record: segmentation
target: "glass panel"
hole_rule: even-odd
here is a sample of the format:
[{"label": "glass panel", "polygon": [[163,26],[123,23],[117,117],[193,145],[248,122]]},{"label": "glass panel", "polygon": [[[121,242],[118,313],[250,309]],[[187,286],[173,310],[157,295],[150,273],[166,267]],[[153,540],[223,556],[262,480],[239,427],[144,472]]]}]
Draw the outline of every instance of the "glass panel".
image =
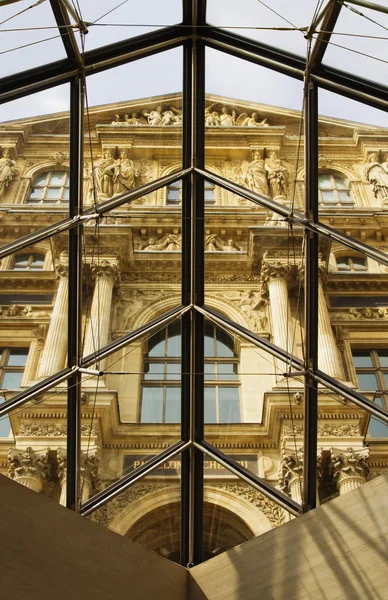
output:
[{"label": "glass panel", "polygon": [[61,196],[61,190],[57,188],[48,188],[46,192],[45,196],[47,199],[51,199],[60,200]]},{"label": "glass panel", "polygon": [[216,379],[215,370],[215,363],[205,363],[204,366],[204,376],[205,380],[214,380]]},{"label": "glass panel", "polygon": [[326,203],[335,203],[337,202],[337,198],[335,196],[333,192],[323,191],[321,193],[322,201]]},{"label": "glass panel", "polygon": [[167,354],[167,356],[172,357],[179,357],[181,354],[181,330],[180,321],[177,321],[169,326],[168,329]]},{"label": "glass panel", "polygon": [[346,182],[342,177],[334,176],[335,186],[338,189],[345,189],[348,187]]},{"label": "glass panel", "polygon": [[388,367],[388,352],[380,351],[380,349],[378,353],[380,365],[383,367]]},{"label": "glass panel", "polygon": [[149,342],[149,349],[148,354],[150,357],[165,356],[166,354],[166,334],[165,330],[161,330],[152,336]]},{"label": "glass panel", "polygon": [[182,364],[174,362],[176,363],[167,363],[167,373],[166,378],[172,380],[181,379],[181,365]]},{"label": "glass panel", "polygon": [[365,7],[343,4],[340,13],[323,60],[324,64],[330,65],[342,70],[347,71],[368,79],[380,82],[387,72],[386,57],[385,37],[388,26],[388,15]]},{"label": "glass panel", "polygon": [[357,376],[360,389],[369,391],[378,390],[379,386],[375,375],[371,373],[358,373]]},{"label": "glass panel", "polygon": [[318,178],[319,184],[319,188],[321,189],[325,189],[325,188],[329,189],[333,187],[333,184],[330,175],[326,174],[319,174]]},{"label": "glass panel", "polygon": [[205,321],[205,325],[204,352],[205,357],[211,357],[215,356],[214,325],[208,321]]},{"label": "glass panel", "polygon": [[205,386],[204,393],[204,412],[205,416],[204,419],[205,423],[216,423],[217,421],[216,393],[216,387],[211,387]]},{"label": "glass panel", "polygon": [[[372,415],[371,414],[368,431],[368,435],[373,438],[388,438],[388,425],[381,421],[377,418]],[[379,406],[383,407],[383,405],[381,397],[376,397],[375,401]]]},{"label": "glass panel", "polygon": [[151,387],[144,387],[142,394],[141,423],[163,423],[163,388]]},{"label": "glass panel", "polygon": [[2,385],[2,389],[14,390],[18,390],[20,388],[22,379],[23,377],[23,372],[5,372],[3,378]]},{"label": "glass panel", "polygon": [[[85,114],[85,124],[89,125],[85,132],[85,159],[89,163],[85,183],[87,187],[86,204],[104,200],[123,194],[181,168],[182,138],[182,48],[177,48],[87,77],[88,99],[90,108],[89,117]],[[134,202],[136,207],[159,206],[155,219],[166,210],[166,189],[164,188]],[[170,240],[164,239],[154,231],[153,246],[163,240],[160,250],[179,251],[179,223],[177,233],[171,232]],[[90,144],[89,138],[99,140],[98,145]],[[155,73],[164,74],[156,82]]]},{"label": "glass panel", "polygon": [[86,0],[79,0],[79,5],[83,20],[88,23],[88,34],[85,39],[86,51],[91,49],[153,31],[166,26],[182,22],[182,5],[181,0],[172,0],[162,5],[149,0],[138,4],[126,5],[118,4],[113,7],[109,0],[97,0],[93,2]]},{"label": "glass panel", "polygon": [[369,352],[365,351],[365,353],[357,352],[353,352],[353,362],[355,367],[373,367],[373,364],[371,356]]},{"label": "glass panel", "polygon": [[29,0],[19,0],[17,4],[13,3],[1,7],[2,33],[3,43],[1,52],[7,52],[6,59],[2,61],[2,75],[4,76],[38,66],[47,62],[47,60],[54,61],[66,57],[66,55],[59,31],[56,26],[56,22],[49,3],[33,3]]},{"label": "glass panel", "polygon": [[237,374],[237,365],[234,363],[218,363],[218,379],[225,380],[230,380],[237,379],[238,375]]},{"label": "glass panel", "polygon": [[[279,47],[304,56],[306,52],[306,43],[301,32],[293,29],[302,27],[311,22],[316,3],[297,3],[289,4],[281,0],[274,0],[270,3],[260,3],[254,0],[246,0],[239,4],[231,0],[209,0],[207,8],[207,19],[210,24],[219,26],[240,35],[248,37],[270,45]],[[245,97],[242,92],[241,97]]]},{"label": "glass panel", "polygon": [[219,417],[220,423],[240,423],[241,421],[239,398],[239,388],[227,387],[222,387],[220,386],[218,390],[219,394]]},{"label": "glass panel", "polygon": [[233,340],[225,331],[220,328],[216,328],[216,356],[220,358],[223,357],[234,357],[234,344]]},{"label": "glass panel", "polygon": [[10,348],[9,354],[9,358],[7,364],[9,366],[25,366],[27,361],[28,352],[28,348],[22,348],[18,349],[14,348]]},{"label": "glass panel", "polygon": [[[179,562],[180,548],[180,488],[181,458],[179,454],[166,462],[91,514],[89,518],[99,524],[115,532],[128,538],[154,552],[175,562]],[[143,452],[128,450],[121,453],[120,460],[120,474],[129,473],[157,454],[156,450]]]},{"label": "glass panel", "polygon": [[65,175],[65,172],[61,171],[52,171],[50,177],[49,185],[54,186],[60,186],[65,185],[65,183],[67,179],[67,175]]},{"label": "glass panel", "polygon": [[181,419],[181,389],[177,387],[166,387],[166,398],[165,421],[167,423],[179,423]]},{"label": "glass panel", "polygon": [[144,379],[151,380],[158,380],[163,379],[164,373],[164,363],[145,363]]}]

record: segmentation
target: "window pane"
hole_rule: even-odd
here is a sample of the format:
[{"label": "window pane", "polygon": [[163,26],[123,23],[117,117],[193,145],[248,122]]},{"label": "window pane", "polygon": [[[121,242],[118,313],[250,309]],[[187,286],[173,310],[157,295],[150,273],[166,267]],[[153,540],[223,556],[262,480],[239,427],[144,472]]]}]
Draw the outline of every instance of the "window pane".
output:
[{"label": "window pane", "polygon": [[51,175],[50,179],[49,184],[53,186],[62,186],[64,183],[64,178],[65,172],[58,171],[56,172],[52,172]]},{"label": "window pane", "polygon": [[46,198],[49,199],[59,199],[61,196],[60,189],[58,188],[48,188],[46,194]]},{"label": "window pane", "polygon": [[[10,421],[8,416],[5,416],[0,419],[0,437],[9,437],[10,432],[11,430]],[[0,396],[0,403],[4,402],[4,398]]]},{"label": "window pane", "polygon": [[330,191],[322,191],[321,194],[322,194],[322,198],[325,203],[336,203],[337,201],[335,197],[334,198],[334,193]]},{"label": "window pane", "polygon": [[32,188],[31,191],[29,199],[30,201],[33,200],[41,200],[42,198],[42,188]]},{"label": "window pane", "polygon": [[170,380],[180,380],[181,378],[181,363],[176,362],[178,363],[167,363],[167,373],[166,378]]},{"label": "window pane", "polygon": [[239,388],[225,388],[219,387],[219,415],[220,423],[237,423],[241,422],[240,416],[239,395]]},{"label": "window pane", "polygon": [[214,380],[216,379],[215,372],[215,363],[205,363],[204,368],[204,379],[207,380]]},{"label": "window pane", "polygon": [[167,356],[172,357],[180,357],[181,353],[181,331],[180,322],[178,321],[168,326],[168,337]]},{"label": "window pane", "polygon": [[[372,437],[384,437],[384,438],[388,437],[388,426],[384,423],[372,415],[369,424],[368,434]],[[378,405],[382,407],[383,405],[381,397],[376,397],[375,401]]]},{"label": "window pane", "polygon": [[350,192],[348,191],[340,191],[342,192],[338,192],[341,204],[342,203],[353,203],[353,201],[350,195]]},{"label": "window pane", "polygon": [[163,388],[149,387],[143,387],[142,401],[141,422],[146,423],[162,423],[163,394]]},{"label": "window pane", "polygon": [[205,357],[213,357],[215,356],[214,345],[214,326],[210,323],[206,321],[205,320],[205,324],[204,331],[205,329],[204,349],[204,353]]},{"label": "window pane", "polygon": [[337,176],[334,176],[335,184],[337,189],[347,189],[348,187],[345,180],[341,177]]},{"label": "window pane", "polygon": [[178,190],[169,190],[168,193],[168,200],[170,201],[174,200],[175,201],[179,201],[180,199],[180,191]]},{"label": "window pane", "polygon": [[217,423],[216,400],[216,387],[205,387],[204,392],[204,419],[205,423]]},{"label": "window pane", "polygon": [[347,256],[342,258],[337,258],[337,264],[338,270],[345,271],[350,271],[350,267]]},{"label": "window pane", "polygon": [[146,363],[144,367],[144,379],[149,380],[163,380],[164,378],[164,363]]},{"label": "window pane", "polygon": [[159,356],[165,356],[165,330],[163,329],[151,337],[148,343],[149,352],[148,350],[148,356],[152,357]]},{"label": "window pane", "polygon": [[69,188],[65,188],[63,192],[62,199],[64,200],[68,200],[69,198]]},{"label": "window pane", "polygon": [[379,389],[375,374],[369,373],[357,373],[357,376],[359,384],[360,389],[370,391]]},{"label": "window pane", "polygon": [[179,423],[181,416],[181,387],[166,387],[166,408],[165,423]]},{"label": "window pane", "polygon": [[352,256],[353,268],[358,271],[363,271],[367,269],[366,261],[367,260],[363,258],[353,257]]},{"label": "window pane", "polygon": [[29,348],[11,348],[9,358],[7,364],[10,366],[24,366],[26,365]]},{"label": "window pane", "polygon": [[33,256],[32,254],[32,259],[30,267],[31,270],[39,270],[43,268],[44,260],[44,256],[42,255],[34,254]]},{"label": "window pane", "polygon": [[219,363],[218,366],[218,379],[226,380],[230,380],[237,379],[237,364],[235,363]]},{"label": "window pane", "polygon": [[379,361],[381,366],[384,367],[388,367],[388,352],[379,352]]},{"label": "window pane", "polygon": [[24,270],[27,268],[29,255],[27,254],[20,254],[22,255],[17,255],[15,258],[14,266],[14,270]]},{"label": "window pane", "polygon": [[388,374],[386,373],[384,373],[385,388],[387,391],[388,387]]},{"label": "window pane", "polygon": [[11,390],[20,388],[21,383],[23,376],[23,372],[5,372],[3,379],[2,385],[2,389],[7,390]]},{"label": "window pane", "polygon": [[319,187],[320,189],[325,188],[329,188],[329,189],[333,187],[331,180],[330,175],[326,174],[320,174],[318,179],[319,183]]},{"label": "window pane", "polygon": [[[373,367],[372,359],[370,353],[368,352],[362,353],[364,352],[356,352],[358,353],[353,353],[353,360],[355,367]],[[387,357],[387,362],[388,360],[388,355]]]},{"label": "window pane", "polygon": [[217,344],[216,349],[217,347],[216,356],[219,357],[234,357],[234,341],[226,332],[221,329],[216,329]]}]

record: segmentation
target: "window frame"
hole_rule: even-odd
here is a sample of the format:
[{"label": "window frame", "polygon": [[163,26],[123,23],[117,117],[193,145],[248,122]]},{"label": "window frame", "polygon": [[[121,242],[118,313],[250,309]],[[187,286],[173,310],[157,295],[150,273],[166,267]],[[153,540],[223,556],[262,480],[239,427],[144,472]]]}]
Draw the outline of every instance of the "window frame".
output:
[{"label": "window frame", "polygon": [[[177,206],[181,205],[182,199],[182,188],[181,179],[167,186],[166,197],[166,206]],[[216,204],[216,185],[205,179],[204,184],[204,190],[205,206],[211,206]],[[179,190],[179,199],[170,199],[169,196],[170,192],[175,192]],[[206,198],[206,193],[212,191],[212,197],[207,199]]]},{"label": "window frame", "polygon": [[[33,205],[69,205],[69,197],[64,198],[64,195],[67,189],[69,195],[69,169],[60,169],[56,170],[52,168],[50,169],[44,170],[34,174],[31,179],[31,183],[27,197],[26,204]],[[62,173],[62,185],[52,185],[51,180],[54,173]],[[42,190],[42,198],[32,199],[31,196],[35,188]],[[59,195],[55,198],[47,198],[47,193],[51,190],[55,190],[59,190]],[[42,178],[45,174],[45,180],[44,184],[35,184],[34,181],[38,178]]]},{"label": "window frame", "polygon": [[[358,388],[363,392],[374,392],[373,402],[376,402],[379,397],[381,400],[381,406],[388,408],[388,350],[381,348],[352,348],[352,355],[353,365],[356,375]],[[372,389],[368,390],[360,385],[359,375],[365,374],[374,375],[379,389]],[[370,355],[372,366],[356,366],[354,359],[358,354],[363,356]],[[369,432],[373,416],[368,412],[368,424],[366,436],[371,440],[379,439],[379,436],[372,436]],[[383,366],[379,358],[383,355],[383,351],[386,355],[387,359],[387,366]],[[387,380],[385,380],[384,375],[386,375]],[[377,423],[382,423],[377,419]],[[387,427],[387,437],[388,435],[388,425]],[[386,439],[385,437],[380,439]]]},{"label": "window frame", "polygon": [[[355,274],[364,273],[368,272],[369,268],[368,262],[367,258],[360,255],[350,254],[348,255],[337,255],[335,256],[337,272],[343,274],[350,273]],[[354,265],[353,259],[363,260],[366,268],[355,268]],[[348,269],[339,269],[339,260],[345,261],[346,260],[349,267]]]},{"label": "window frame", "polygon": [[[20,389],[22,384],[24,373],[27,365],[29,350],[30,350],[29,346],[18,346],[0,345],[0,404],[4,402],[5,400],[4,392],[11,391],[15,391]],[[21,373],[22,375],[19,386],[16,388],[4,388],[3,386],[4,378],[7,373]],[[26,350],[25,365],[8,365],[12,352],[12,350]],[[7,417],[0,421],[4,424],[9,421],[10,431],[11,433],[11,427],[8,414]],[[9,434],[6,436],[0,435],[0,438],[8,438]]]},{"label": "window frame", "polygon": [[[318,204],[327,208],[334,207],[340,208],[353,207],[355,203],[348,181],[344,175],[329,171],[321,171],[318,175]],[[320,184],[320,177],[323,176],[330,177],[331,187],[322,188]],[[345,202],[341,201],[340,192],[349,192],[350,202]],[[322,192],[331,192],[333,197],[333,202],[324,200]],[[339,188],[338,189],[336,179],[342,180],[347,187]]]}]

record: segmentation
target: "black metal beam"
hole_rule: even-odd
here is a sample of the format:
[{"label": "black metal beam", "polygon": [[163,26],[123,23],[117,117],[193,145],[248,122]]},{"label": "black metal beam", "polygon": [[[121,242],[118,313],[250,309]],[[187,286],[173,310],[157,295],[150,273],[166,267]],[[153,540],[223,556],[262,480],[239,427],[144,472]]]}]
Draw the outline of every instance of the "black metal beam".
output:
[{"label": "black metal beam", "polygon": [[82,60],[72,26],[66,9],[63,3],[59,0],[50,0],[50,4],[61,35],[61,37],[67,56],[74,67],[79,68],[82,66]]},{"label": "black metal beam", "polygon": [[152,473],[152,471],[159,467],[178,454],[185,451],[191,444],[191,442],[178,441],[163,451],[156,456],[151,458],[144,464],[121,478],[104,489],[82,504],[79,511],[82,516],[87,516],[111,500],[137,482],[146,476]]},{"label": "black metal beam", "polygon": [[[190,404],[191,413],[190,440],[195,441],[203,440],[204,431],[204,317],[197,311],[191,311],[191,318],[190,342],[191,346],[191,367],[190,371],[191,383]],[[191,285],[190,292],[192,306],[196,303],[202,304],[204,300],[204,180],[194,169],[191,178],[192,191],[191,204]],[[205,101],[205,44],[200,40],[194,38],[192,53],[192,96],[191,167],[204,168],[205,160],[205,127],[204,123]],[[191,467],[190,554],[189,564],[200,564],[203,560],[203,529],[204,509],[203,454],[197,448],[191,447]],[[194,15],[193,25],[198,25],[204,3],[200,0],[196,5],[197,11]]]},{"label": "black metal beam", "polygon": [[[187,306],[191,305],[191,269],[192,227],[191,223],[192,215],[191,177],[185,177],[182,181],[182,230],[181,295],[182,306]],[[182,317],[181,358],[181,439],[185,441],[190,440],[191,405],[190,401],[191,379],[190,375],[191,365],[191,311],[187,311]],[[183,120],[182,161],[183,170],[191,169],[192,157],[192,75],[192,39],[184,42],[183,51],[183,95],[182,116]],[[191,533],[190,529],[191,483],[191,451],[189,447],[182,453],[181,470],[181,526],[180,549],[180,562],[183,567],[190,563],[190,545]],[[184,6],[191,16],[192,2],[184,2]]]},{"label": "black metal beam", "polygon": [[86,222],[91,219],[97,218],[125,203],[129,203],[151,192],[166,186],[190,174],[192,169],[188,169],[178,171],[154,181],[143,185],[131,191],[98,204],[85,210],[82,216],[69,217],[51,225],[3,246],[0,250],[0,259],[30,246],[59,233],[70,230],[79,226],[81,218]]},{"label": "black metal beam", "polygon": [[[205,305],[201,307],[195,305],[194,308],[216,324],[236,334],[250,343],[288,364],[299,371],[304,371],[304,362],[287,351],[282,348],[275,345],[259,335],[232,321],[211,308]],[[286,377],[287,373],[282,374]]]},{"label": "black metal beam", "polygon": [[[81,355],[82,304],[82,225],[69,230],[69,257],[68,320],[68,368],[79,367]],[[70,158],[69,217],[73,218],[82,213],[83,203],[82,191],[83,187],[83,146],[84,80],[80,77],[75,77],[71,84],[70,135]],[[66,507],[78,512],[80,491],[80,479],[79,466],[80,462],[81,392],[81,375],[78,371],[68,379],[67,428],[67,466],[66,489]]]},{"label": "black metal beam", "polygon": [[[318,281],[319,235],[305,228],[304,242],[304,318],[305,340],[305,354],[306,370],[304,390],[304,463],[302,496],[304,511],[316,508],[317,452],[318,400],[318,385],[311,375],[318,367]],[[304,95],[305,183],[305,212],[306,218],[313,222],[317,222],[318,218],[318,94],[317,85],[306,76]]]},{"label": "black metal beam", "polygon": [[315,70],[321,63],[325,52],[331,37],[332,32],[338,19],[341,9],[341,4],[335,0],[332,0],[332,4],[325,13],[321,27],[322,32],[318,34],[312,49],[309,60],[308,68],[311,70]]},{"label": "black metal beam", "polygon": [[299,516],[303,511],[300,505],[288,496],[270,484],[241,465],[229,456],[226,455],[206,441],[199,442],[201,443],[194,442],[195,447],[220,464],[234,475],[243,480],[256,489],[272,501],[283,508],[294,516]]}]

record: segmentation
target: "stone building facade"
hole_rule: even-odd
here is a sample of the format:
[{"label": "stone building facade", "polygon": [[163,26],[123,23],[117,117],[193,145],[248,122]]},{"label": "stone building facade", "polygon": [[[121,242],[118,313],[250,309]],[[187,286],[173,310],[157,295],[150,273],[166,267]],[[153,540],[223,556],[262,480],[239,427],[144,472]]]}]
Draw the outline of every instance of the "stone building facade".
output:
[{"label": "stone building facade", "polygon": [[[109,212],[95,224],[85,221],[83,247],[83,351],[84,357],[180,304],[182,231],[181,184],[175,182]],[[205,185],[205,305],[303,359],[303,231],[266,210],[208,181]],[[282,362],[208,320],[205,326],[205,439],[300,502],[303,470],[303,379]],[[128,345],[95,366],[103,376],[84,375],[82,390],[81,465],[82,501],[180,439],[180,320],[152,336]],[[388,408],[388,272],[385,266],[325,237],[320,242],[319,319],[319,366],[322,371]],[[0,374],[3,399],[64,368],[67,354],[67,234],[58,229],[56,236],[4,259],[0,268]],[[301,157],[299,112],[209,96],[205,113],[207,168],[213,173],[296,210],[302,210],[304,199],[304,174]],[[174,95],[91,108],[84,160],[84,203],[87,208],[172,173],[181,166],[181,97]],[[0,127],[0,213],[3,243],[8,243],[68,216],[69,122],[66,113],[3,123]],[[388,130],[322,117],[320,124],[320,214],[322,222],[386,252],[388,185]],[[64,505],[66,485],[66,384],[42,394],[1,421],[0,470],[22,484]],[[322,387],[319,398],[317,494],[321,503],[355,488],[365,481],[388,470],[387,428],[352,403]],[[179,552],[180,460],[177,456],[94,513],[92,519],[174,560]],[[205,462],[205,556],[211,556],[280,525],[289,518],[281,508],[211,460]]]}]

